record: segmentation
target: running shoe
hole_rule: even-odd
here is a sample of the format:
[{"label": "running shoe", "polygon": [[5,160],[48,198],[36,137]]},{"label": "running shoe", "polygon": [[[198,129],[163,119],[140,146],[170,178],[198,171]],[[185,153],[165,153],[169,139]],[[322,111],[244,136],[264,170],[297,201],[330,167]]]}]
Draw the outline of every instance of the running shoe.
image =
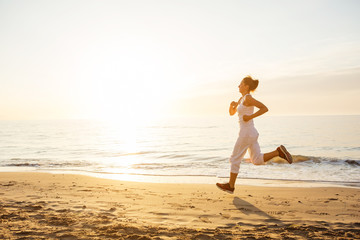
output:
[{"label": "running shoe", "polygon": [[288,161],[289,164],[292,164],[293,162],[293,160],[291,155],[283,145],[279,145],[281,146],[277,148],[278,153],[279,151],[279,156],[287,161]]},{"label": "running shoe", "polygon": [[233,194],[233,191],[234,193],[235,188],[231,188],[229,183],[222,184],[220,183],[216,183],[216,186],[220,189],[231,194]]}]

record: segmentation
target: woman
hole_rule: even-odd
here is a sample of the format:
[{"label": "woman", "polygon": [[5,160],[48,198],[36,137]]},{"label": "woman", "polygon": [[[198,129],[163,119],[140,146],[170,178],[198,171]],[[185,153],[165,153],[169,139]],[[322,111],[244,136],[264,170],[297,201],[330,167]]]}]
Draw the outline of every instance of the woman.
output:
[{"label": "woman", "polygon": [[[240,127],[239,135],[232,154],[230,158],[231,168],[229,182],[224,184],[218,183],[215,185],[220,189],[230,193],[233,193],[235,189],[235,183],[240,167],[240,163],[244,156],[247,150],[249,150],[251,162],[255,165],[262,165],[266,162],[277,156],[279,156],[284,159],[290,164],[292,163],[292,156],[283,145],[280,146],[275,150],[271,152],[263,154],[260,151],[260,147],[257,140],[259,135],[254,125],[253,119],[267,112],[268,108],[262,103],[258,101],[249,94],[257,88],[259,81],[253,79],[249,76],[246,76],[238,87],[240,92],[242,95],[238,102],[231,102],[229,112],[231,116],[238,112]],[[256,107],[260,110],[254,113],[254,107]]]}]

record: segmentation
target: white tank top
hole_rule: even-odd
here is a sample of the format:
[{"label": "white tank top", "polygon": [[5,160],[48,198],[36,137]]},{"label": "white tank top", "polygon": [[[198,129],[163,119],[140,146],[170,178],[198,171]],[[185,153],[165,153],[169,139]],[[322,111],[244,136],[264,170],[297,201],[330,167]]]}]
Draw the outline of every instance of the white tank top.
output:
[{"label": "white tank top", "polygon": [[238,117],[239,117],[240,133],[242,133],[246,135],[250,135],[254,136],[258,135],[258,133],[254,125],[254,123],[253,119],[250,120],[246,122],[243,120],[243,116],[246,115],[252,115],[254,112],[254,106],[246,106],[243,104],[245,100],[247,95],[251,95],[250,94],[246,94],[241,99],[237,109]]}]

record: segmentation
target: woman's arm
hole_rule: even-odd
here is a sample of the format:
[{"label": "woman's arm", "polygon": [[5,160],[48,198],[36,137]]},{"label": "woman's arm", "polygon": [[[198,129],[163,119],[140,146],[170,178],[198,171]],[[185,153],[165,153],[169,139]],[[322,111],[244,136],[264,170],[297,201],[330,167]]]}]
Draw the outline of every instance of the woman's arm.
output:
[{"label": "woman's arm", "polygon": [[238,102],[233,101],[233,103],[232,101],[229,108],[229,112],[230,116],[232,116],[237,112],[237,108],[239,103],[241,99],[241,97],[238,101]]},{"label": "woman's arm", "polygon": [[252,97],[253,96],[248,95],[244,103],[247,106],[254,106],[260,109],[252,115],[244,115],[243,118],[244,121],[248,121],[265,113],[269,110],[268,109],[264,104],[259,101],[258,101]]},{"label": "woman's arm", "polygon": [[237,109],[236,109],[238,105],[238,103],[234,101],[232,102],[231,103],[229,108],[229,112],[230,116],[232,116],[236,113]]}]

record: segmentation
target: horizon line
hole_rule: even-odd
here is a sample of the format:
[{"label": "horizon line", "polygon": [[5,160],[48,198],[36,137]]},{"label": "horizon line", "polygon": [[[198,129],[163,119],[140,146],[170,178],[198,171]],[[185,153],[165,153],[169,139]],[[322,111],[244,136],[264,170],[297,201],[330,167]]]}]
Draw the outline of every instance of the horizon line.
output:
[{"label": "horizon line", "polygon": [[[106,121],[107,119],[96,118],[86,117],[80,118],[82,117],[74,118],[31,118],[27,119],[23,118],[3,119],[0,116],[0,121],[49,121],[70,120],[91,120],[102,121]],[[291,116],[298,117],[305,117],[312,116],[314,117],[319,116],[317,117],[326,116],[360,116],[360,114],[272,114],[270,115],[266,115],[264,116],[273,117],[293,117]],[[160,117],[159,119],[174,118],[181,118],[185,117],[192,118],[216,117],[230,117],[227,115],[213,115],[210,114],[206,115],[176,115]]]}]

